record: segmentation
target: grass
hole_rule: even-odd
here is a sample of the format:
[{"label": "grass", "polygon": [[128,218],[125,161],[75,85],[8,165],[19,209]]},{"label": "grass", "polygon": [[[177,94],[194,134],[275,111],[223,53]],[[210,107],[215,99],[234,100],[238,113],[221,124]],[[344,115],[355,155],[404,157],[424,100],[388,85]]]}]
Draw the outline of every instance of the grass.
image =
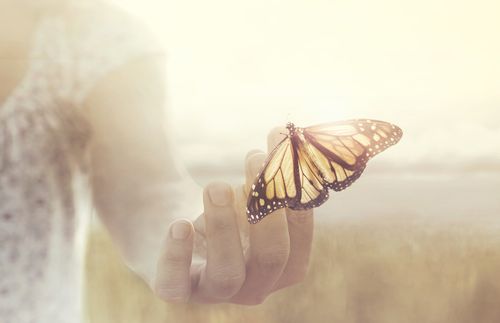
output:
[{"label": "grass", "polygon": [[218,305],[170,305],[156,299],[142,282],[122,264],[119,257],[106,233],[101,229],[94,230],[90,237],[87,260],[87,285],[86,302],[88,319],[92,323],[141,323],[240,322],[292,323],[313,322],[372,323],[385,322],[436,322],[471,323],[500,322],[500,221],[491,216],[473,215],[459,218],[430,218],[407,216],[377,216],[338,219],[317,226],[313,256],[307,279],[301,284],[273,294],[264,304],[250,307],[224,304]]}]

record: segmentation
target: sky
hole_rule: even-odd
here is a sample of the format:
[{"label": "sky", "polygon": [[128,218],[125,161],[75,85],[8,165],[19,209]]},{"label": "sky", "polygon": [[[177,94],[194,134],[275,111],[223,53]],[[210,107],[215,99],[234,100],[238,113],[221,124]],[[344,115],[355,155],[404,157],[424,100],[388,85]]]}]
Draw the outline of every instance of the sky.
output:
[{"label": "sky", "polygon": [[427,169],[432,165],[441,165],[441,170],[452,169],[458,165],[469,165],[467,169],[500,171],[500,38],[499,1],[473,1],[402,1],[392,0],[370,1],[295,0],[213,1],[189,0],[114,0],[117,4],[144,21],[166,48],[168,60],[167,66],[169,107],[167,118],[182,159],[189,167],[210,167],[222,169],[241,163],[247,151],[254,148],[264,149],[268,131],[291,120],[300,126],[352,118],[373,118],[398,124],[405,131],[402,141],[377,158],[377,162],[415,170]]}]

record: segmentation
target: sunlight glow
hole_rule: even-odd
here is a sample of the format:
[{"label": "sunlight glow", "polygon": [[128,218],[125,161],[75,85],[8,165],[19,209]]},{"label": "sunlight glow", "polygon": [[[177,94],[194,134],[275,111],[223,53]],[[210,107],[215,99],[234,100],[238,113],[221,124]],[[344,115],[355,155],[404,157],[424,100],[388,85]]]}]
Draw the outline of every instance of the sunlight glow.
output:
[{"label": "sunlight glow", "polygon": [[[446,162],[444,155],[466,160],[482,158],[500,159],[499,139],[500,102],[500,43],[497,39],[500,22],[497,18],[500,3],[492,1],[465,2],[441,1],[398,2],[393,0],[352,2],[317,0],[235,2],[227,0],[204,1],[114,0],[121,6],[146,22],[165,45],[168,55],[169,122],[174,128],[185,159],[191,163],[206,151],[214,161],[239,161],[250,148],[264,148],[266,135],[271,128],[292,121],[301,126],[350,118],[369,118],[385,120],[400,125],[405,131],[405,136],[399,146],[390,150],[384,158],[390,161],[407,162],[423,161]],[[474,143],[464,150],[463,141]],[[220,150],[221,145],[230,149]]]}]

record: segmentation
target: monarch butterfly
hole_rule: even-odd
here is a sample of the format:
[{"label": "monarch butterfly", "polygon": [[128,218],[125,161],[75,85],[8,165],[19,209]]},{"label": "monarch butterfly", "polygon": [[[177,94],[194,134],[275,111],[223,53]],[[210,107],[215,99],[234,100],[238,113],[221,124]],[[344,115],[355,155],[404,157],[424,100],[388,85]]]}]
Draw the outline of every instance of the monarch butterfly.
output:
[{"label": "monarch butterfly", "polygon": [[346,188],[359,178],[366,166],[367,161],[372,157],[398,142],[402,136],[402,130],[395,125],[381,121],[366,119],[356,119],[300,128],[289,122],[286,126],[288,133],[284,139],[279,142],[266,159],[261,170],[257,175],[249,193],[247,204],[247,213],[248,221],[253,224],[258,222],[275,210],[286,207],[295,210],[309,209],[320,206],[329,198],[328,189],[340,191]]}]

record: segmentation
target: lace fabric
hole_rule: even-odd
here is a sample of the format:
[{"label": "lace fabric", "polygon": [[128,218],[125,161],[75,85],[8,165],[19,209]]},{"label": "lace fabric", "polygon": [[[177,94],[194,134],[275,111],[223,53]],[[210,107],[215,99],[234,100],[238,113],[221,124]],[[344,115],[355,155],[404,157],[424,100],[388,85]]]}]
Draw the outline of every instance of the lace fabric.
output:
[{"label": "lace fabric", "polygon": [[3,323],[73,323],[81,321],[81,281],[83,266],[83,248],[91,205],[87,175],[87,147],[92,133],[91,126],[78,110],[90,91],[102,77],[126,62],[143,55],[154,55],[162,50],[148,35],[146,29],[125,14],[116,10],[97,6],[74,6],[66,11],[41,17],[34,34],[29,66],[24,78],[0,107],[0,318]]}]

